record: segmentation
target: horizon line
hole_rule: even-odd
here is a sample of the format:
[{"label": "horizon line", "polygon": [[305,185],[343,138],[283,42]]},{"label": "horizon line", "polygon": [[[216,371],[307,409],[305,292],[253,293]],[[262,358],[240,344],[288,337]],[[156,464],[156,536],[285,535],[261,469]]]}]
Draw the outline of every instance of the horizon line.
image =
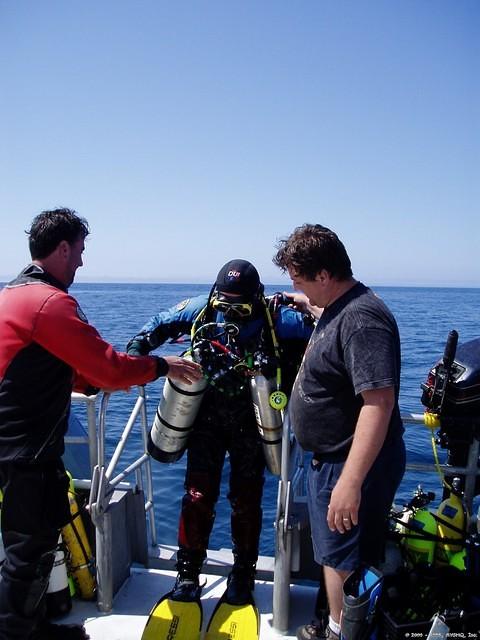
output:
[{"label": "horizon line", "polygon": [[[125,278],[121,279],[104,276],[95,279],[90,277],[76,279],[71,286],[86,284],[147,284],[170,285],[190,285],[211,287],[213,282],[186,281],[188,280],[175,281],[171,280],[165,281],[160,281],[153,278],[145,278],[141,279],[131,278]],[[372,282],[366,283],[359,279],[357,279],[370,288],[378,287],[413,288],[476,289],[480,288],[480,285],[461,283],[440,284],[438,283],[388,283]],[[273,282],[269,283],[263,282],[264,286],[269,287],[277,287],[285,289],[293,289],[290,284],[283,282]],[[6,284],[14,278],[6,276],[0,276],[0,285]]]},{"label": "horizon line", "polygon": [[[147,284],[170,285],[190,285],[212,287],[213,282],[177,281],[158,281],[153,279],[135,280],[123,280],[111,279],[99,280],[86,279],[75,281],[74,284]],[[358,280],[370,288],[376,287],[403,288],[449,288],[472,289],[479,289],[480,285],[454,284],[432,284],[430,283],[400,284],[368,283]],[[266,287],[277,287],[285,289],[293,289],[292,286],[284,283],[264,282],[262,284]]]}]

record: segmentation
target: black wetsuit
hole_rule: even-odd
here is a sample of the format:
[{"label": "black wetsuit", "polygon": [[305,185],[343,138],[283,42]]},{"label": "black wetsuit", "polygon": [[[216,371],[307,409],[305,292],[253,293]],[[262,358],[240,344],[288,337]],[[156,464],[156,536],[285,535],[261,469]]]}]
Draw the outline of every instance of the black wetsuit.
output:
[{"label": "black wetsuit", "polygon": [[[231,504],[232,551],[237,562],[256,563],[262,519],[261,504],[264,480],[265,459],[256,423],[249,386],[245,376],[225,375],[212,385],[212,378],[224,367],[220,350],[218,359],[210,362],[210,381],[188,441],[185,487],[178,533],[179,562],[191,563],[200,568],[204,560],[215,515],[215,505],[219,495],[222,470],[226,454],[229,453],[230,475],[228,498]],[[185,301],[154,316],[130,342],[127,348],[128,353],[146,354],[167,340],[189,332],[194,324],[196,329],[208,322],[225,322],[222,313],[209,312],[209,317],[200,315],[206,308],[209,296],[199,296]],[[296,370],[313,327],[299,312],[283,305],[273,320],[285,365],[281,368],[286,388],[294,382],[292,372]],[[235,348],[244,355],[259,350],[270,330],[261,309],[257,314],[239,324],[239,333],[234,338]]]}]

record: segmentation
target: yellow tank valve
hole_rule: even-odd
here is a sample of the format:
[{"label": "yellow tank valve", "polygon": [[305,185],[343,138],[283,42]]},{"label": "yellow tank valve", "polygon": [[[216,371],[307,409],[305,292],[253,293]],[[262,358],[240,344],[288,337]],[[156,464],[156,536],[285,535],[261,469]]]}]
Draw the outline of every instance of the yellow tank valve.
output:
[{"label": "yellow tank valve", "polygon": [[424,412],[424,423],[428,428],[433,429],[439,428],[441,425],[440,420],[438,414],[428,412]]}]

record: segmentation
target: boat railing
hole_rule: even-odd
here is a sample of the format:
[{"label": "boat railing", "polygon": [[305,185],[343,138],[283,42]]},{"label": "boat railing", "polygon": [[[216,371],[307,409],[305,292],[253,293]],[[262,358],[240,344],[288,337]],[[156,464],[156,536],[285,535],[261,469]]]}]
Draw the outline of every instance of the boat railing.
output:
[{"label": "boat railing", "polygon": [[89,452],[90,476],[98,461],[97,448],[97,426],[96,405],[97,395],[87,396],[74,392],[71,395],[72,404],[82,404],[85,408],[86,412],[87,432],[86,436],[81,435],[77,436],[73,436],[68,434],[65,437],[65,443],[68,445],[80,445],[84,444],[88,445]]},{"label": "boat railing", "polygon": [[[298,569],[299,535],[305,527],[306,501],[304,461],[306,457],[293,436],[288,411],[285,415],[282,445],[282,468],[278,486],[277,509],[275,524],[275,550],[272,625],[277,632],[283,634],[289,629],[289,613],[291,572]],[[480,470],[478,466],[480,447],[478,436],[473,438],[469,448],[468,458],[465,468],[439,463],[440,471],[451,476],[458,475],[464,479],[464,500],[467,508],[471,514],[477,479],[480,475]],[[426,473],[437,470],[434,464],[409,463],[407,459],[407,473],[412,471]],[[410,413],[402,413],[403,424],[425,424],[424,414]]]},{"label": "boat railing", "polygon": [[[127,488],[132,486],[123,481],[128,477],[135,473],[135,491],[142,491],[145,497],[144,508],[148,516],[150,545],[157,545],[154,509],[153,487],[150,457],[147,451],[148,425],[145,391],[144,387],[138,387],[138,396],[128,419],[109,461],[106,460],[105,441],[107,418],[107,411],[111,393],[103,393],[98,414],[98,423],[96,416],[96,399],[74,394],[71,399],[75,402],[86,402],[87,412],[88,436],[92,476],[90,485],[89,512],[95,528],[96,554],[97,604],[99,610],[103,612],[111,611],[113,602],[112,520],[109,505],[116,488]],[[138,458],[119,471],[121,456],[137,422],[139,422],[142,439],[142,451]]]},{"label": "boat railing", "polygon": [[[74,394],[71,401],[86,403],[90,458],[93,472],[90,488],[89,510],[95,528],[97,577],[97,606],[102,613],[111,611],[113,603],[112,550],[112,524],[108,507],[115,488],[125,486],[124,479],[135,472],[136,487],[145,493],[145,511],[149,518],[150,543],[156,546],[156,534],[152,476],[147,444],[149,426],[147,418],[145,390],[139,386],[139,394],[131,413],[109,462],[105,458],[105,439],[107,412],[110,394],[104,393],[101,400],[97,424],[96,415],[96,399]],[[285,415],[282,445],[282,469],[278,484],[277,509],[275,524],[275,547],[272,627],[279,633],[286,633],[289,626],[289,612],[291,572],[300,569],[299,542],[301,533],[307,528],[305,480],[305,455],[294,438],[287,411]],[[470,445],[466,467],[457,467],[445,464],[438,465],[442,472],[463,477],[466,507],[471,507],[475,493],[476,482],[480,472],[478,466],[480,443],[477,435]],[[137,459],[121,471],[117,470],[121,455],[138,418],[140,418],[143,451]],[[431,472],[436,470],[434,465],[407,462],[407,471]],[[424,414],[402,414],[403,423],[424,424]],[[86,442],[85,438],[74,438],[75,442]]]}]

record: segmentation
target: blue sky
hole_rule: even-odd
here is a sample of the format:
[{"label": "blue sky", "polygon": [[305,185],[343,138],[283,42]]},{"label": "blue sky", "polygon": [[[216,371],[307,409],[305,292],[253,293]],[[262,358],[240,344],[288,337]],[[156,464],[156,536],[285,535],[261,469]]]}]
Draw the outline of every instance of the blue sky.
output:
[{"label": "blue sky", "polygon": [[317,222],[335,229],[348,249],[356,277],[369,284],[401,285],[480,286],[479,143],[479,95],[480,3],[476,0],[187,1],[63,0],[0,0],[0,280],[15,275],[28,260],[25,231],[36,212],[58,206],[71,206],[90,221],[92,232],[78,280],[104,281],[210,282],[224,261],[237,256],[254,261],[265,283],[287,282],[271,262],[276,240],[304,222]]}]

